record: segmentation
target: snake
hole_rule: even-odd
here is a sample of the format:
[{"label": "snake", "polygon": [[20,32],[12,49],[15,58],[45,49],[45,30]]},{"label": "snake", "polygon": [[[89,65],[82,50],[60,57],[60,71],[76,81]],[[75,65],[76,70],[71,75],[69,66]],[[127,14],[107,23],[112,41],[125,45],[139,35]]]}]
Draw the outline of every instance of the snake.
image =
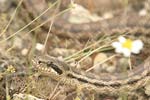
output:
[{"label": "snake", "polygon": [[[150,77],[150,60],[149,53],[145,53],[146,57],[142,64],[138,65],[134,70],[128,71],[126,75],[120,73],[110,74],[106,74],[96,75],[90,72],[86,72],[73,67],[63,61],[61,61],[54,57],[49,56],[39,57],[33,60],[33,66],[44,74],[49,76],[53,79],[57,81],[61,81],[64,84],[66,84],[77,87],[80,86],[84,88],[89,90],[93,90],[100,93],[105,94],[109,93],[113,95],[118,95],[118,92],[123,91],[133,91],[140,88],[144,86],[149,83]],[[150,18],[146,16],[147,17],[140,16],[136,13],[131,13],[130,15],[124,16],[123,17],[120,15],[116,14],[116,16],[111,19],[94,22],[87,23],[75,24],[68,22],[68,18],[64,18],[63,16],[56,18],[53,27],[52,32],[60,36],[65,36],[71,38],[81,39],[90,38],[96,34],[108,33],[111,34],[118,32],[123,32],[128,31],[132,34],[129,35],[134,35],[135,37],[142,38],[146,46],[145,49],[149,49],[150,42],[150,34],[149,36],[150,28],[150,23],[148,22]],[[24,6],[27,10],[29,14],[33,17],[37,16],[37,14],[41,13],[47,6],[46,2],[39,2],[35,0],[25,0],[24,2]],[[49,11],[48,13],[43,15],[40,20],[44,21],[48,19],[48,18],[51,14]],[[118,22],[118,19],[122,20],[126,20],[126,23],[124,23]],[[48,26],[47,24],[43,26],[45,30],[46,29],[49,28],[49,24]],[[42,8],[37,8],[39,7],[38,4]],[[34,9],[34,11],[32,10],[30,9]],[[145,52],[143,49],[143,53]]]},{"label": "snake", "polygon": [[126,75],[122,74],[117,74],[111,75],[113,74],[101,75],[96,75],[92,73],[83,71],[84,70],[80,70],[69,65],[63,61],[61,61],[54,57],[48,56],[43,56],[41,57],[37,57],[37,58],[33,60],[33,65],[36,69],[37,70],[41,72],[42,74],[50,76],[54,80],[62,82],[63,84],[67,84],[76,87],[81,86],[82,88],[87,89],[92,91],[93,90],[95,91],[103,94],[110,93],[113,95],[117,95],[119,91],[125,91],[123,90],[133,91],[148,84],[148,83],[150,79],[150,57],[146,59],[144,63],[140,65],[135,69],[130,71],[128,71]]}]

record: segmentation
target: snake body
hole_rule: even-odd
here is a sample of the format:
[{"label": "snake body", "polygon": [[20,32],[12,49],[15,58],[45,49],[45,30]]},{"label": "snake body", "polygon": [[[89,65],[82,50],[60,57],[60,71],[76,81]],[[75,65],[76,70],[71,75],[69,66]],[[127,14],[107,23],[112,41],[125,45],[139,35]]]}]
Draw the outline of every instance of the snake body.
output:
[{"label": "snake body", "polygon": [[[44,74],[48,75],[49,76],[53,79],[59,81],[63,82],[62,83],[77,87],[77,86],[81,86],[89,90],[93,90],[97,92],[104,93],[109,93],[116,94],[120,91],[126,91],[124,90],[132,91],[144,86],[149,82],[150,78],[150,58],[147,58],[144,63],[138,66],[135,70],[131,71],[129,71],[127,75],[116,74],[112,75],[113,74],[107,74],[106,76],[102,75],[98,76],[94,74],[88,72],[88,73],[70,66],[67,64],[53,57],[45,56],[43,57],[38,57],[38,60],[34,61],[35,62],[36,62],[34,66],[36,66],[36,68]],[[55,72],[50,72],[51,69],[55,70],[53,71]]]}]

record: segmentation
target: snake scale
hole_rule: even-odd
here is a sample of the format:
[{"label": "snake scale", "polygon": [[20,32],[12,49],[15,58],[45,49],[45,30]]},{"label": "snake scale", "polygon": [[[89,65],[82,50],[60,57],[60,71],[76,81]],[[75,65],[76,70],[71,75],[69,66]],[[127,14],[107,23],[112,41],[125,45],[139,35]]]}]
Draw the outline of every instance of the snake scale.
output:
[{"label": "snake scale", "polygon": [[[82,87],[91,90],[99,91],[98,92],[107,94],[108,93],[117,95],[119,91],[133,91],[148,84],[148,83],[150,79],[150,60],[149,53],[146,53],[147,57],[145,61],[141,64],[131,71],[128,71],[126,75],[120,74],[111,74],[103,75],[98,76],[89,72],[88,73],[70,66],[64,62],[52,57],[44,56],[46,57],[37,57],[37,58],[34,62],[34,66],[44,74],[48,75],[49,76],[53,79],[59,81],[63,82],[62,83],[77,87],[81,85]],[[137,15],[137,13],[131,13],[133,14],[127,16],[121,17],[115,17],[111,19],[95,22],[79,24],[74,24],[67,22],[67,18],[64,19],[63,17],[56,18],[56,22],[54,24],[54,30],[51,30],[58,35],[65,35],[68,37],[80,39],[83,35],[88,37],[92,34],[98,33],[102,34],[105,30],[105,33],[124,32],[128,30],[131,34],[132,35],[143,38],[143,40],[146,46],[145,49],[149,49],[150,41],[150,34],[149,36],[150,29],[149,31],[150,26],[149,22],[148,22],[150,18]],[[47,6],[44,2],[40,3],[36,2],[36,0],[26,0],[24,3],[25,8],[34,16],[36,16],[37,12],[38,14],[44,10]],[[49,17],[46,13],[41,19],[43,21]],[[124,23],[118,22],[118,19],[122,20],[123,19],[128,20]],[[45,25],[44,27],[49,28],[49,25]],[[44,8],[38,8],[38,4],[39,5]],[[31,8],[35,10],[33,12]],[[55,71],[51,71],[52,68]]]}]

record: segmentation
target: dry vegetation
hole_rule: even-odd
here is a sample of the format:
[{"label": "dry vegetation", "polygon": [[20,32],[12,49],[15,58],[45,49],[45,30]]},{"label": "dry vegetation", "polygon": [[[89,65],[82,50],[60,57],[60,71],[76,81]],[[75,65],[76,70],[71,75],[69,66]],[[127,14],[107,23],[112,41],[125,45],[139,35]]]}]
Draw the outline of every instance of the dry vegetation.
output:
[{"label": "dry vegetation", "polygon": [[[104,72],[109,74],[120,73],[126,73],[129,69],[129,65],[128,60],[121,55],[116,55],[113,48],[111,47],[111,43],[117,40],[118,36],[122,35],[128,37],[132,39],[141,39],[144,43],[144,48],[139,55],[132,55],[130,59],[131,61],[131,66],[137,66],[143,63],[147,57],[149,57],[150,53],[148,49],[150,48],[149,11],[150,11],[149,0],[76,0],[75,3],[79,4],[88,11],[83,11],[79,8],[76,12],[71,10],[74,8],[71,4],[70,0],[0,0],[0,70],[0,100],[32,100],[35,98],[34,100],[138,100],[149,100],[150,92],[150,87],[148,84],[144,87],[140,88],[129,95],[125,92],[119,94],[119,96],[102,95],[96,92],[83,90],[79,88],[75,88],[53,80],[47,76],[43,76],[38,73],[38,71],[33,70],[35,66],[32,66],[32,59],[36,56],[48,55],[60,58],[64,58],[65,62],[82,70],[87,71],[91,70],[91,72],[98,75]],[[93,68],[96,63],[100,63],[100,65]],[[23,99],[19,99],[19,95]],[[83,17],[77,15],[82,15],[83,13]],[[66,22],[69,20],[71,22]]]}]

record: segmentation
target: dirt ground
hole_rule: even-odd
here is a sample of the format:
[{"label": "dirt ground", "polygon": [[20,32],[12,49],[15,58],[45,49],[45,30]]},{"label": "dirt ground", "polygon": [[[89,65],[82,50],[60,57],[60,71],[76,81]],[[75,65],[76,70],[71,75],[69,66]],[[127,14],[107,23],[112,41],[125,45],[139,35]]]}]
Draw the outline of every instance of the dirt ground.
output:
[{"label": "dirt ground", "polygon": [[[109,95],[109,93],[102,94],[96,91],[91,91],[79,89],[62,83],[50,78],[49,76],[42,75],[33,65],[33,60],[35,56],[38,57],[45,55],[49,55],[60,59],[64,59],[64,62],[76,68],[85,72],[98,63],[103,62],[91,70],[90,73],[101,76],[102,72],[111,75],[120,75],[129,71],[131,65],[133,68],[133,72],[144,66],[150,54],[149,50],[150,48],[150,26],[149,22],[150,0],[0,0],[0,100],[149,100],[150,92],[150,82],[144,81],[147,84],[129,93],[123,92],[117,93],[120,95]],[[117,55],[111,45],[112,42],[117,40],[120,35],[125,35],[125,37],[135,40],[139,39],[143,41],[144,47],[139,54],[133,54],[130,58],[130,64],[128,59],[121,54]],[[75,7],[74,4],[78,4]],[[150,70],[145,71],[146,73]],[[149,77],[148,73],[147,77]]]}]

